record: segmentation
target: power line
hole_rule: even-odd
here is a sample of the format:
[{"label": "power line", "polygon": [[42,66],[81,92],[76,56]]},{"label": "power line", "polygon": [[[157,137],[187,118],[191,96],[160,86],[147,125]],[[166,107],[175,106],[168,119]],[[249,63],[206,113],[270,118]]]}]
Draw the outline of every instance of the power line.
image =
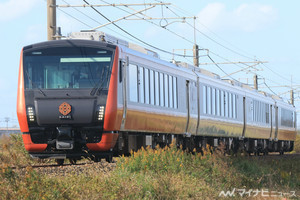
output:
[{"label": "power line", "polygon": [[179,56],[188,57],[195,57],[193,56],[187,56],[179,54],[175,54],[171,52],[165,50],[152,45],[144,41],[133,35],[112,21],[104,15],[101,13],[91,5],[85,0],[83,0],[86,4],[90,5],[91,8],[100,15],[108,21],[110,22],[119,29],[128,35],[144,44],[152,48],[168,54]]},{"label": "power line", "polygon": [[[199,30],[198,30],[200,33],[212,41],[226,49],[239,55],[246,58],[253,60],[256,60],[250,57],[240,53],[220,43]],[[222,40],[233,47],[248,54],[250,54],[232,44],[224,39],[220,36],[211,30],[206,26],[203,24],[197,19],[196,19],[200,25],[201,25],[207,29],[210,32],[216,36],[220,39]],[[184,14],[189,14],[187,15],[193,14],[186,11],[173,4],[170,6],[175,8],[173,9],[175,9],[182,12]],[[175,14],[171,9],[166,6],[169,10]]]}]

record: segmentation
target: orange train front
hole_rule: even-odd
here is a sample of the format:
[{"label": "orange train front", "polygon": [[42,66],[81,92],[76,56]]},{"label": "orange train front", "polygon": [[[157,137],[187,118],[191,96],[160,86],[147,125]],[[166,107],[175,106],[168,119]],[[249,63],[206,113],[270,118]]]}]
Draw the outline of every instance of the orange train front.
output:
[{"label": "orange train front", "polygon": [[56,158],[60,163],[66,158],[75,160],[85,157],[90,157],[96,161],[104,157],[110,162],[113,155],[127,154],[132,150],[136,150],[143,146],[169,145],[173,139],[184,148],[200,150],[208,144],[215,146],[224,143],[228,151],[232,150],[243,149],[251,153],[285,152],[292,151],[296,135],[296,120],[295,107],[271,95],[257,91],[239,83],[221,80],[218,75],[187,64],[178,62],[174,64],[160,59],[156,53],[100,32],[82,32],[70,34],[71,39],[51,41],[30,45],[23,48],[20,60],[17,105],[17,113],[25,147],[32,157],[43,158]]},{"label": "orange train front", "polygon": [[105,155],[106,157],[111,155],[111,151],[115,145],[118,135],[113,129],[117,111],[116,97],[117,93],[118,55],[118,47],[104,43],[82,40],[61,40],[41,43],[24,47],[21,54],[19,73],[19,77],[17,109],[17,113],[25,147],[30,154],[35,157],[45,158],[49,157],[56,158],[79,158],[85,155],[84,152],[88,151],[96,155],[101,151],[101,156]]}]

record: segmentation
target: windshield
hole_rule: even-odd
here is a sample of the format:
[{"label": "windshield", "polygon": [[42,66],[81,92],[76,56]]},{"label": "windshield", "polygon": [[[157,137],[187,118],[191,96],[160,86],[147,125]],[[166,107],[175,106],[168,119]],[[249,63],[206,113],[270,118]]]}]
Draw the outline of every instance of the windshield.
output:
[{"label": "windshield", "polygon": [[57,47],[51,48],[24,52],[24,66],[25,88],[28,89],[67,89],[92,88],[96,87],[101,88],[107,88],[109,83],[110,75],[113,59],[113,51],[104,49],[85,47]]}]

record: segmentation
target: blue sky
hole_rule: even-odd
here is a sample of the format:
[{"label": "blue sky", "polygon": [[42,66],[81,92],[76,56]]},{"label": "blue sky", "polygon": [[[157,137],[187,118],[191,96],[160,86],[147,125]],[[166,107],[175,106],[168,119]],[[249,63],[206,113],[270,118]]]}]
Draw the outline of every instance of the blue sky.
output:
[{"label": "blue sky", "polygon": [[[204,1],[192,0],[181,1],[175,0],[167,7],[158,6],[145,12],[148,16],[155,17],[188,17],[197,16],[196,25],[196,40],[200,47],[210,50],[210,56],[217,62],[240,61],[252,61],[256,59],[262,61],[269,61],[264,65],[257,65],[260,89],[272,93],[282,94],[285,101],[290,97],[284,93],[291,89],[271,86],[288,85],[300,86],[300,79],[298,75],[300,63],[300,28],[297,21],[300,17],[300,1],[296,0],[285,1],[279,0],[222,0],[218,1],[208,0]],[[4,120],[5,116],[10,118],[9,126],[17,125],[16,108],[17,81],[18,73],[20,52],[23,46],[46,40],[46,0],[0,0],[0,38],[1,42],[0,51],[1,58],[0,63],[0,127],[6,126]],[[176,49],[191,49],[194,41],[194,31],[191,27],[193,20],[187,19],[185,23],[180,20],[153,20],[154,25],[144,20],[124,20],[116,23],[135,36],[157,47],[171,52]],[[86,30],[108,22],[90,8],[62,8],[57,11],[57,25],[61,27],[64,36],[73,31]],[[102,7],[97,9],[112,21],[135,11],[127,9],[123,10],[115,8]],[[112,25],[108,25],[100,30],[132,42],[141,44]],[[253,84],[252,78],[254,70],[250,72],[246,71],[231,76],[235,79]],[[228,74],[247,66],[239,63],[238,65],[219,65]],[[62,5],[69,3],[74,5],[85,4],[79,0],[57,0],[57,4]],[[203,68],[224,76],[225,74],[213,65],[204,65]],[[113,3],[128,3],[157,2],[153,0],[137,1],[133,0],[129,1],[119,1]],[[163,59],[170,60],[174,56],[158,52]],[[200,59],[200,63],[210,63],[212,62],[205,56]],[[88,0],[92,4],[106,4],[100,0]],[[191,63],[191,59],[178,57],[174,59]],[[299,107],[299,95],[296,91],[296,106]],[[145,6],[131,7],[136,10],[143,10]],[[206,51],[201,51],[201,55],[206,55]],[[159,26],[168,24],[165,29]],[[264,83],[272,88],[271,92]],[[181,55],[183,51],[176,50]]]}]

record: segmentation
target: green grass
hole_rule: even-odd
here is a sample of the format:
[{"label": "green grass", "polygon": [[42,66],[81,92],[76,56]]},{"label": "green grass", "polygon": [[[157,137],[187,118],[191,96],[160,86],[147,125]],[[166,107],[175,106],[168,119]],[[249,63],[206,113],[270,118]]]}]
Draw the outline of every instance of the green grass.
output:
[{"label": "green grass", "polygon": [[[0,151],[1,155],[0,172],[0,199],[218,199],[219,195],[222,190],[243,189],[267,189],[271,191],[287,192],[296,191],[299,196],[300,180],[300,159],[295,159],[295,156],[288,156],[283,158],[278,156],[271,158],[238,156],[225,157],[220,153],[211,154],[210,151],[204,151],[204,155],[196,153],[187,153],[173,145],[165,148],[145,149],[135,152],[129,157],[120,157],[114,170],[107,172],[101,171],[93,165],[81,166],[86,168],[87,173],[83,173],[76,175],[69,173],[63,176],[59,175],[55,176],[41,173],[35,169],[28,167],[24,170],[14,170],[10,167],[26,164],[27,165],[37,162],[29,157],[23,147],[20,135],[15,135],[8,138],[4,138],[0,139]],[[58,171],[65,168],[55,168]],[[235,199],[240,199],[237,193]],[[10,153],[15,155],[9,157]],[[257,199],[262,199],[259,195]]]}]

